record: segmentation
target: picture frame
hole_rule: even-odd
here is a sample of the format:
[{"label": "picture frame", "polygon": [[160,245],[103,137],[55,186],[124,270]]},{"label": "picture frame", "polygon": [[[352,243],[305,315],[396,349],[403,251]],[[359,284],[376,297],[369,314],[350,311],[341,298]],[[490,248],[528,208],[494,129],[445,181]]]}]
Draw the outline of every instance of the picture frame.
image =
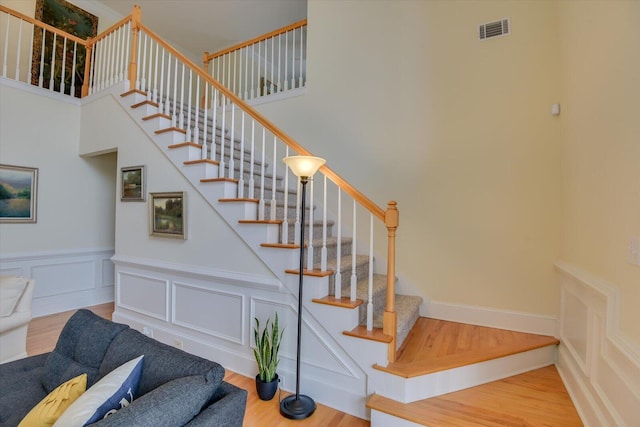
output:
[{"label": "picture frame", "polygon": [[186,192],[155,192],[150,194],[149,211],[149,232],[151,236],[157,236],[174,238],[187,240],[187,215]]},{"label": "picture frame", "polygon": [[[55,48],[53,34],[47,30],[45,37],[44,44],[43,87],[49,88],[53,71],[54,88],[49,89],[60,91],[61,86],[64,82],[65,93],[80,99],[83,83],[86,58],[86,50],[84,46],[77,45],[75,74],[73,71],[72,54],[68,52],[65,58],[61,61],[63,50],[63,42],[62,38],[57,38]],[[36,0],[34,18],[49,25],[85,40],[96,36],[98,28],[98,17],[75,5],[64,0]],[[43,34],[41,28],[34,28],[32,55],[31,79],[33,85],[39,85],[39,81],[43,44]],[[53,48],[59,56],[56,56],[58,63],[52,71],[52,65],[50,59]],[[62,61],[65,67],[65,82],[62,81]],[[70,93],[73,86],[75,93]]]},{"label": "picture frame", "polygon": [[0,164],[0,223],[37,223],[37,196],[38,168],[8,165]]},{"label": "picture frame", "polygon": [[146,176],[144,164],[139,166],[123,167],[121,169],[121,202],[146,202]]}]

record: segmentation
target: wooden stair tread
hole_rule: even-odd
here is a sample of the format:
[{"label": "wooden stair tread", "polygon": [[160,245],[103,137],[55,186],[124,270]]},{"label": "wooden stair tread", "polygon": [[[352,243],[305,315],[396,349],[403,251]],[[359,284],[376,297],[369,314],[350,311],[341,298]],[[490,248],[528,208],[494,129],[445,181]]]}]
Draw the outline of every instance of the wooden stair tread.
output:
[{"label": "wooden stair tread", "polygon": [[554,337],[506,330],[421,317],[419,318],[400,349],[396,361],[386,366],[375,365],[374,368],[386,372],[407,378],[418,376],[483,362],[552,345],[559,345],[559,340]]},{"label": "wooden stair tread", "polygon": [[567,391],[555,367],[552,365],[507,378],[459,391],[406,404],[375,394],[370,397],[366,407],[425,426],[491,427],[547,425],[557,427],[571,427],[583,425]]},{"label": "wooden stair tread", "polygon": [[392,342],[392,337],[389,335],[383,333],[381,328],[374,328],[370,331],[366,330],[366,326],[357,326],[357,327],[350,331],[344,331],[343,334],[349,336],[360,338],[367,339],[380,342],[387,343],[387,344]]},{"label": "wooden stair tread", "polygon": [[171,117],[165,114],[161,113],[156,113],[151,115],[143,117],[142,120],[145,121],[151,120],[158,117],[165,118],[170,120],[171,118]]},{"label": "wooden stair tread", "polygon": [[134,109],[144,105],[150,105],[156,107],[160,106],[159,105],[158,103],[148,100],[144,100],[144,101],[131,105],[131,108],[135,108]]},{"label": "wooden stair tread", "polygon": [[[309,276],[320,277],[324,277],[329,276],[334,274],[335,273],[331,270],[322,271],[320,270],[315,269],[311,270],[305,269],[303,271],[303,275]],[[294,274],[298,275],[299,273],[299,269],[287,269],[284,273],[290,274]]]},{"label": "wooden stair tread", "polygon": [[230,178],[202,178],[204,179],[200,179],[200,183],[215,182],[225,182],[238,183],[238,179]]},{"label": "wooden stair tread", "polygon": [[219,165],[219,162],[215,160],[207,159],[200,159],[196,160],[192,160],[184,161],[183,164],[186,165],[194,165],[203,163],[215,165]]},{"label": "wooden stair tread", "polygon": [[121,94],[120,96],[122,97],[126,97],[132,94],[138,94],[146,96],[147,94],[146,92],[138,89],[134,89],[130,90]]},{"label": "wooden stair tread", "polygon": [[201,149],[201,146],[202,145],[191,142],[184,142],[180,143],[174,144],[168,146],[169,149],[174,149],[186,147],[192,147],[196,148]]},{"label": "wooden stair tread", "polygon": [[264,247],[266,247],[284,249],[299,249],[300,245],[289,243],[263,243],[259,246]]},{"label": "wooden stair tread", "polygon": [[362,304],[363,304],[363,300],[359,299],[353,301],[349,298],[345,297],[340,298],[336,298],[333,296],[327,296],[323,298],[316,298],[312,299],[313,302],[323,304],[336,306],[346,308],[352,309],[356,308]]},{"label": "wooden stair tread", "polygon": [[173,131],[175,131],[179,133],[186,134],[186,130],[183,129],[178,127],[168,127],[170,128],[159,129],[161,130],[157,130],[153,133],[160,135],[159,134],[167,133]]},{"label": "wooden stair tread", "polygon": [[239,202],[243,202],[258,203],[260,199],[244,198],[221,198],[223,199],[218,199],[219,202],[226,203]]}]

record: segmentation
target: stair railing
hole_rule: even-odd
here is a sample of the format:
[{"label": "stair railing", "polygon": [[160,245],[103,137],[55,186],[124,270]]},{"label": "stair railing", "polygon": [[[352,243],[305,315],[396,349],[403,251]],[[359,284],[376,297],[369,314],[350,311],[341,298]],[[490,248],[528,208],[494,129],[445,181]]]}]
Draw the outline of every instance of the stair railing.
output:
[{"label": "stair railing", "polygon": [[205,52],[203,58],[204,68],[208,73],[243,100],[248,100],[284,92],[306,86],[306,46],[307,20],[305,19],[247,41],[214,53]]},{"label": "stair railing", "polygon": [[[201,160],[218,164],[219,178],[238,182],[238,198],[258,199],[260,220],[275,223],[277,207],[277,176],[284,176],[284,214],[281,237],[281,244],[300,243],[298,231],[300,219],[299,181],[295,191],[290,189],[293,176],[280,160],[289,155],[311,155],[311,153],[215,79],[142,24],[140,9],[136,6],[133,13],[90,41],[83,41],[0,5],[0,11],[7,13],[7,27],[11,16],[36,27],[87,48],[87,57],[82,90],[83,95],[99,92],[117,82],[124,82],[125,87],[146,94],[148,102],[157,105],[159,111],[171,120],[172,128],[185,134],[185,141],[201,146]],[[328,203],[335,207],[337,232],[336,250],[338,255],[334,270],[334,299],[355,301],[358,278],[356,266],[359,261],[356,254],[360,236],[368,236],[369,252],[367,307],[367,331],[373,330],[373,289],[374,227],[382,225],[387,229],[386,303],[382,321],[384,334],[390,337],[388,360],[395,361],[397,326],[395,306],[395,235],[398,224],[397,202],[390,202],[384,211],[326,165],[321,168],[323,211],[319,222],[311,218],[308,224],[309,236],[314,236],[314,226],[321,227],[321,244],[317,253],[310,238],[308,246],[307,270],[312,270],[314,264],[320,266],[310,274],[330,275],[327,263],[327,229],[330,225],[327,209]],[[353,241],[351,258],[352,270],[348,279],[349,297],[343,298],[341,290],[342,276],[341,254],[344,225],[343,212],[352,214],[351,228]],[[5,30],[3,76],[7,75],[8,51],[20,52],[22,43],[9,44],[9,27]],[[15,53],[16,79],[25,74],[19,71],[21,53]],[[295,199],[295,214],[288,214],[290,196]],[[369,232],[359,232],[368,218]],[[314,201],[314,182],[310,181],[309,190]],[[342,199],[346,194],[352,201],[343,204]],[[267,159],[272,161],[270,167],[265,166]],[[62,58],[66,58],[63,43]],[[245,172],[245,162],[251,170]],[[259,176],[258,182],[254,178],[254,172]],[[258,163],[260,171],[253,170]]]}]

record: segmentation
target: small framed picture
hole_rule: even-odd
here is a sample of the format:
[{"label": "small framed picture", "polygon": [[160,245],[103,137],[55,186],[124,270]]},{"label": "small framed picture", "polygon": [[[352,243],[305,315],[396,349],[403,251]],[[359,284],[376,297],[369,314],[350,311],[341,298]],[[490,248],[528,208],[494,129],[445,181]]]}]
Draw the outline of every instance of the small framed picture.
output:
[{"label": "small framed picture", "polygon": [[36,223],[37,217],[37,192],[38,168],[4,165],[0,165],[0,223]]},{"label": "small framed picture", "polygon": [[121,201],[134,201],[142,202],[146,201],[145,170],[145,166],[133,166],[131,167],[125,167],[121,168]]},{"label": "small framed picture", "polygon": [[187,240],[187,220],[186,197],[186,192],[162,192],[160,193],[150,193],[150,235],[177,238]]}]

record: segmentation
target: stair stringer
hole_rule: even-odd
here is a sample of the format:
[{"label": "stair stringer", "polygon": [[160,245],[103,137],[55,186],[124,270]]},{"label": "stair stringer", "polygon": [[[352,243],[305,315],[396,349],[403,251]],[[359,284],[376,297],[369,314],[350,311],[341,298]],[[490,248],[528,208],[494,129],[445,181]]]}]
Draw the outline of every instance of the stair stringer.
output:
[{"label": "stair stringer", "polygon": [[[262,247],[261,243],[274,243],[278,241],[279,233],[279,224],[263,224],[259,227],[254,224],[239,224],[238,219],[247,219],[253,215],[243,207],[240,213],[234,203],[220,203],[218,199],[235,197],[235,184],[226,182],[205,184],[199,181],[198,173],[186,172],[194,166],[184,166],[184,160],[200,159],[200,151],[188,146],[180,150],[169,150],[168,145],[185,143],[186,136],[177,132],[171,132],[156,134],[157,127],[166,124],[165,119],[141,120],[156,113],[156,107],[146,105],[133,109],[129,104],[130,100],[122,99],[115,88],[111,95],[123,109],[146,134],[193,186],[263,262],[293,296],[297,295],[297,276],[284,273],[286,269],[296,268],[298,260],[298,252]],[[373,390],[369,380],[373,364],[386,362],[388,348],[387,344],[343,336],[342,331],[357,326],[357,318],[345,326],[336,324],[328,330],[326,326],[330,320],[337,317],[333,314],[323,313],[323,308],[311,302],[311,298],[321,298],[328,294],[329,277],[305,277],[305,288],[303,321],[306,327],[312,329],[318,339],[325,343],[325,347],[350,368],[350,373],[354,379],[361,380],[364,388],[357,399],[345,402],[344,396],[337,398],[331,393],[323,392],[322,384],[328,385],[318,376],[316,394],[324,403],[362,418],[368,418],[368,411],[365,406],[365,399]],[[214,166],[204,173],[215,175],[218,169]],[[253,228],[262,228],[262,232],[256,232]],[[140,108],[141,113],[131,114]]]}]

